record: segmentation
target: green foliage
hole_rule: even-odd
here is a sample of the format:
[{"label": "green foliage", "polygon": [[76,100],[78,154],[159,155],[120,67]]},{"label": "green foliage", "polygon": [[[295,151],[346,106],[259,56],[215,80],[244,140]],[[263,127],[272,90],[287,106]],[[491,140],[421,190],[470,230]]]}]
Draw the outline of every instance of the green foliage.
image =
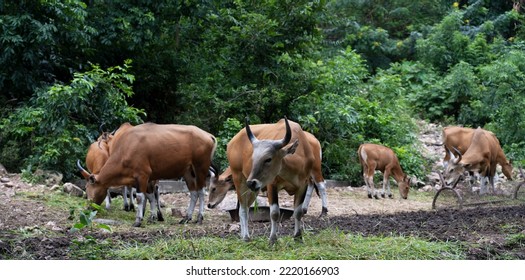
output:
[{"label": "green foliage", "polygon": [[[133,94],[130,84],[133,80],[133,76],[127,73],[128,63],[122,67],[118,66],[104,70],[92,64],[92,70],[82,73],[76,73],[74,78],[69,85],[56,84],[46,90],[40,90],[27,106],[20,107],[11,115],[0,123],[2,142],[17,141],[21,152],[20,158],[24,159],[23,164],[31,170],[38,168],[58,171],[64,174],[65,179],[70,179],[75,173],[75,162],[85,157],[86,147],[98,137],[100,124],[116,128],[123,122],[140,123],[143,111],[127,105],[126,98]],[[12,148],[8,146],[2,149],[2,154],[11,152]]]},{"label": "green foliage", "polygon": [[65,82],[71,78],[71,70],[84,68],[87,63],[81,58],[91,51],[90,45],[96,30],[86,23],[86,5],[83,1],[75,0],[67,0],[65,1],[8,1],[2,4],[0,16],[0,66],[0,92],[12,99],[18,99],[19,102],[27,100],[37,89],[43,86],[52,84],[56,80]]},{"label": "green foliage", "polygon": [[[72,233],[81,230],[86,227],[92,229],[94,225],[93,221],[99,211],[102,211],[102,207],[96,204],[92,203],[89,208],[79,211],[78,222],[74,224],[70,231]],[[107,225],[100,223],[95,223],[96,227],[109,231],[112,229]],[[71,207],[69,214],[69,219],[74,219],[75,213],[75,209]]]},{"label": "green foliage", "polygon": [[[313,133],[319,138],[323,146],[324,164],[323,168],[325,175],[331,178],[349,180],[354,183],[362,180],[361,169],[356,151],[362,142],[376,142],[393,148],[414,145],[417,130],[405,98],[406,94],[399,75],[385,72],[381,72],[370,78],[361,57],[353,51],[349,49],[323,62],[311,63],[309,71],[314,72],[317,77],[313,85],[314,89],[310,94],[299,97],[292,104],[293,111],[303,128]],[[423,172],[421,156],[414,146],[410,157],[403,157],[403,161],[419,163],[410,165],[410,170],[413,175],[422,176]],[[364,82],[369,79],[368,83]]]}]

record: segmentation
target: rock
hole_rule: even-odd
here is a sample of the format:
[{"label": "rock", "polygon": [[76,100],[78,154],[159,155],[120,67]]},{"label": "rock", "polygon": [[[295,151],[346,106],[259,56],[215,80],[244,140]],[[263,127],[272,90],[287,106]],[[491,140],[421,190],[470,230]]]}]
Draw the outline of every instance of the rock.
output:
[{"label": "rock", "polygon": [[0,163],[0,175],[4,175],[8,174],[8,173],[5,167]]},{"label": "rock", "polygon": [[54,171],[37,169],[34,173],[35,176],[42,178],[42,179],[47,185],[51,185],[58,184],[62,182],[63,175],[60,172]]},{"label": "rock", "polygon": [[10,179],[6,177],[2,177],[1,179],[0,177],[0,182],[2,183],[6,183],[10,182]]},{"label": "rock", "polygon": [[64,184],[64,192],[74,196],[81,197],[83,197],[85,193],[82,189],[75,185],[71,183],[68,183]]}]

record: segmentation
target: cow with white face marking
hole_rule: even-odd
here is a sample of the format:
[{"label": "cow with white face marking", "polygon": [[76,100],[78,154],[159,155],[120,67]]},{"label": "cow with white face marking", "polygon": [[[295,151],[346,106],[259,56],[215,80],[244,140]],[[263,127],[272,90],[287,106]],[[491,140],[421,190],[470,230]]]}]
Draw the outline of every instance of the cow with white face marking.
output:
[{"label": "cow with white face marking", "polygon": [[314,156],[305,134],[299,124],[289,121],[285,118],[274,124],[263,124],[250,126],[246,119],[246,128],[238,132],[227,145],[227,156],[231,169],[233,182],[236,189],[238,200],[240,204],[239,213],[242,239],[248,241],[250,237],[248,229],[248,218],[249,208],[255,200],[259,191],[266,187],[270,209],[271,225],[270,244],[276,243],[277,239],[278,220],[280,216],[278,197],[279,190],[284,189],[290,195],[294,195],[294,214],[295,226],[294,237],[298,240],[302,239],[301,219],[303,215],[303,204],[314,160]]},{"label": "cow with white face marking", "polygon": [[137,190],[137,200],[140,201],[134,226],[140,226],[143,218],[143,212],[145,200],[143,195],[147,195],[151,201],[155,201],[154,193],[147,193],[149,181],[184,177],[191,195],[191,200],[186,217],[180,222],[187,222],[191,220],[196,201],[200,199],[200,210],[197,222],[202,222],[204,203],[204,187],[206,183],[206,179],[216,147],[217,142],[214,136],[195,126],[177,125],[162,125],[147,123],[132,127],[124,131],[119,137],[114,139],[109,158],[98,174],[88,174],[89,182],[86,191],[89,199],[98,204],[102,202],[109,186],[118,185],[133,185]]},{"label": "cow with white face marking", "polygon": [[[314,163],[311,172],[311,177],[309,181],[307,191],[303,205],[304,214],[306,214],[312,194],[315,188],[318,195],[321,197],[322,207],[320,216],[326,216],[328,212],[327,205],[326,183],[322,174],[321,165],[322,154],[320,142],[318,141],[316,137],[308,132],[304,131],[312,150],[314,157]],[[232,177],[232,173],[230,167],[227,167],[224,172],[219,175],[212,173],[212,177],[210,181],[208,203],[208,207],[212,209],[222,202],[228,191],[235,190]]]}]

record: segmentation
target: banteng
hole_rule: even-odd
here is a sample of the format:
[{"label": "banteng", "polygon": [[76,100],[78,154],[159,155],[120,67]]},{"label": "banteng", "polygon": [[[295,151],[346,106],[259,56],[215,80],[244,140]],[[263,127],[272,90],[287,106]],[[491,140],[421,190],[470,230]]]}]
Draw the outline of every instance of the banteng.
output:
[{"label": "banteng", "polygon": [[399,191],[402,198],[407,199],[410,187],[410,181],[407,175],[403,172],[398,159],[392,149],[381,145],[366,143],[368,144],[362,144],[358,149],[359,160],[362,167],[364,180],[367,187],[368,197],[371,198],[373,197],[378,198],[373,181],[375,170],[380,170],[383,174],[383,187],[381,195],[384,199],[385,196],[385,189],[388,188],[388,195],[391,199],[393,196],[390,187],[389,177],[392,176],[398,184]]}]

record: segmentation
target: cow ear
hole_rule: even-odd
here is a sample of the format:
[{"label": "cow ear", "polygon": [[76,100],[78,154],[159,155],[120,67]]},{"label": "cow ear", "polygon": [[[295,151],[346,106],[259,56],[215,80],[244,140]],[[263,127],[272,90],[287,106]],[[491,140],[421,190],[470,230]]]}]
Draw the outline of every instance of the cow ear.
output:
[{"label": "cow ear", "polygon": [[299,144],[299,139],[296,139],[293,144],[285,148],[285,151],[287,155],[292,154],[294,154]]},{"label": "cow ear", "polygon": [[95,184],[96,182],[96,180],[95,175],[91,174],[88,179],[88,182],[91,184]]}]

